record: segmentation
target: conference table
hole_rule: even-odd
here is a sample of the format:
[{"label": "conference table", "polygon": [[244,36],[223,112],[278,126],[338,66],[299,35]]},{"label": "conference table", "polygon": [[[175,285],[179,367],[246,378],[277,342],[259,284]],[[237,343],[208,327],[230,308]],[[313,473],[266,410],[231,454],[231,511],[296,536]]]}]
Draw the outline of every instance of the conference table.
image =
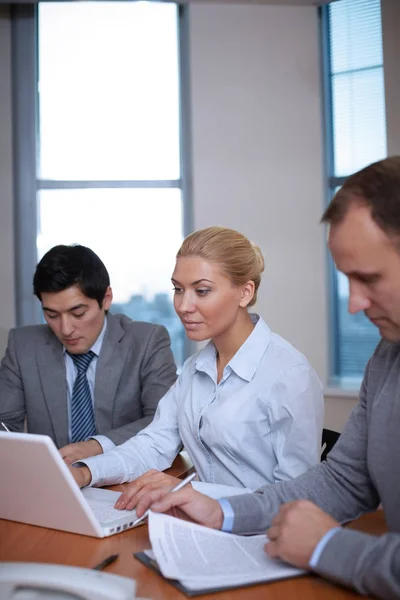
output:
[{"label": "conference table", "polygon": [[[181,600],[187,597],[161,577],[134,558],[132,554],[150,548],[147,524],[107,538],[98,539],[0,519],[0,561],[53,563],[91,568],[111,554],[119,554],[118,560],[108,567],[106,571],[135,579],[137,583],[137,595],[154,600]],[[255,600],[348,600],[362,597],[349,590],[330,583],[314,575],[307,575],[297,578],[200,596],[206,600],[244,600],[248,598]],[[378,535],[387,531],[383,511],[379,510],[354,521],[349,527]],[[168,472],[175,477],[184,477],[192,467],[186,455],[181,454]],[[123,486],[114,486],[113,489],[123,489]]]}]

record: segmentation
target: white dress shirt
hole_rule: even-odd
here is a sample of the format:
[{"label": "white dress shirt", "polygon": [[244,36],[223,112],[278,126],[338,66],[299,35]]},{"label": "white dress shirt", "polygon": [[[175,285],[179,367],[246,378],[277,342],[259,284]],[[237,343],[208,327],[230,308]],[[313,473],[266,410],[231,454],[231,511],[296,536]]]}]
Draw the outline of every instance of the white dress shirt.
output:
[{"label": "white dress shirt", "polygon": [[217,383],[216,349],[212,342],[186,361],[177,381],[160,401],[153,422],[134,437],[105,454],[80,461],[89,467],[92,475],[91,485],[106,485],[131,481],[150,469],[164,470],[170,466],[183,444],[195,467],[200,481],[256,489],[262,485],[296,477],[319,461],[324,408],[324,403],[321,383],[305,357],[286,341],[272,332],[258,315],[250,315],[256,327],[225,368],[221,380]]},{"label": "white dress shirt", "polygon": [[[63,349],[66,372],[67,392],[68,424],[68,435],[70,441],[72,438],[71,411],[71,401],[74,385],[78,372],[73,360],[64,347]],[[96,341],[89,350],[93,351],[95,355],[90,363],[86,373],[90,391],[93,408],[94,406],[94,398],[95,378],[98,359],[106,332],[107,326],[107,318],[105,317],[102,329]],[[102,446],[103,452],[110,450],[116,446],[114,444],[110,439],[103,435],[90,436],[97,440],[100,445]]]}]

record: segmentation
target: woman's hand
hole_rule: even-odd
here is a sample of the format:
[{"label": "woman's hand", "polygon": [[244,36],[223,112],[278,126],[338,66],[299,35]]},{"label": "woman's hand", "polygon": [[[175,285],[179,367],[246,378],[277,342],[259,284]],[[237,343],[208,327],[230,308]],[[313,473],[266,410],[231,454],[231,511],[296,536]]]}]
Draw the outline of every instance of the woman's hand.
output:
[{"label": "woman's hand", "polygon": [[137,505],[136,510],[137,516],[141,517],[147,509],[151,508],[152,511],[157,512],[166,513],[179,518],[196,522],[204,526],[221,530],[223,522],[223,512],[219,502],[194,490],[191,485],[187,485],[183,489],[169,494],[170,490],[163,488],[156,489],[147,493],[142,496]]},{"label": "woman's hand", "polygon": [[142,497],[148,492],[162,488],[169,491],[182,481],[179,479],[153,469],[147,472],[128,485],[115,504],[115,508],[120,510],[124,509],[131,510],[135,508]]}]

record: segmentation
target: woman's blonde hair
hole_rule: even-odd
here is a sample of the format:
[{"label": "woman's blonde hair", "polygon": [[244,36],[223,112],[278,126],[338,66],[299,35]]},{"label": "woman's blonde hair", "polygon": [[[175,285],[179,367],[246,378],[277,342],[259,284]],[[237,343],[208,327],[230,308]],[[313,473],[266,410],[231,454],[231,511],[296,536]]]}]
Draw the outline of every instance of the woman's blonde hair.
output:
[{"label": "woman's blonde hair", "polygon": [[213,226],[193,232],[185,238],[178,252],[176,257],[197,256],[209,262],[217,264],[234,285],[243,285],[249,281],[253,281],[255,286],[254,295],[248,306],[255,305],[257,298],[257,293],[261,279],[261,274],[264,269],[264,259],[259,246],[251,242],[241,233],[232,229],[218,226]]}]

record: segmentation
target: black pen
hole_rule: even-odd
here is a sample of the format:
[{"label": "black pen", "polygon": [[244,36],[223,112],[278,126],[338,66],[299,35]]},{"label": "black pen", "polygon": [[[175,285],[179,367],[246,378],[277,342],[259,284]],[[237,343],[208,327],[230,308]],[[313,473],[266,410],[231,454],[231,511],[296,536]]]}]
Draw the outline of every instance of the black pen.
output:
[{"label": "black pen", "polygon": [[100,563],[93,567],[93,570],[102,570],[111,564],[116,561],[116,560],[119,556],[119,554],[114,554],[109,556],[102,561]]}]

